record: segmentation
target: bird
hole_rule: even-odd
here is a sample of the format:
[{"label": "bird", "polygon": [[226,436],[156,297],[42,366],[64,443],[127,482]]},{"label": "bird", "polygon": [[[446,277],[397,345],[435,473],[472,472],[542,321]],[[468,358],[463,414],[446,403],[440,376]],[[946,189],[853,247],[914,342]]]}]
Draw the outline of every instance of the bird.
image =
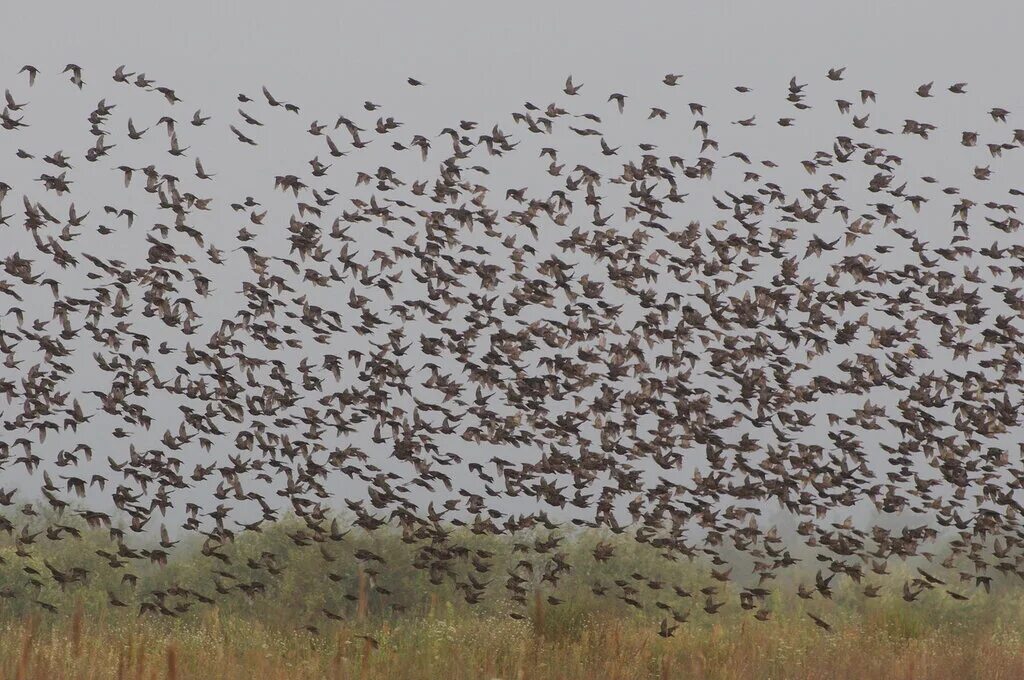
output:
[{"label": "bird", "polygon": [[[82,68],[76,64],[70,63],[65,66],[62,73],[71,73],[70,80],[80,91],[84,85],[84,82],[82,78]],[[32,78],[32,74],[30,70],[30,83]]]},{"label": "bird", "polygon": [[826,621],[820,618],[811,612],[807,612],[807,616],[812,619],[815,625],[821,628],[827,632],[832,632],[832,626]]},{"label": "bird", "polygon": [[236,136],[238,140],[243,143],[255,146],[257,145],[256,142],[242,133],[233,125],[229,125],[229,127]]},{"label": "bird", "polygon": [[217,175],[206,173],[201,163],[201,161],[197,156],[195,159],[195,175],[200,179],[204,179],[208,180],[212,179]]},{"label": "bird", "polygon": [[835,81],[839,81],[843,80],[843,74],[846,69],[843,66],[838,68],[829,68],[827,74],[828,79]]},{"label": "bird", "polygon": [[[295,569],[285,550],[310,556],[335,594],[293,624],[315,636],[326,621],[359,620],[359,599],[392,613],[402,608],[392,576],[408,565],[474,606],[501,593],[514,619],[529,619],[528,603],[560,607],[571,601],[564,582],[584,570],[591,594],[640,610],[664,639],[689,619],[688,598],[710,616],[735,605],[768,623],[770,598],[831,599],[839,592],[878,598],[895,577],[905,606],[917,606],[926,590],[944,590],[952,603],[985,596],[997,578],[1020,576],[1019,516],[1011,494],[1020,408],[1019,189],[1005,183],[1024,131],[994,133],[977,118],[1007,123],[1010,110],[980,105],[949,135],[932,101],[903,112],[883,90],[850,88],[842,66],[777,89],[737,86],[746,110],[724,117],[716,100],[647,102],[648,112],[625,112],[626,94],[597,95],[572,81],[550,87],[492,121],[454,111],[437,127],[370,100],[294,124],[306,106],[274,97],[227,93],[195,110],[188,125],[172,113],[184,91],[118,66],[112,91],[80,119],[68,115],[76,89],[34,90],[31,105],[6,90],[0,124],[7,132],[48,123],[37,112],[55,96],[53,117],[88,141],[58,149],[49,134],[18,140],[0,195],[0,220],[9,243],[0,257],[2,423],[0,466],[28,480],[0,494],[18,580],[0,595],[55,612],[39,595],[46,586],[75,589],[102,570],[108,606],[171,619],[223,601],[262,599]],[[189,550],[197,556],[209,593],[150,578]],[[629,563],[633,552],[649,548],[671,561],[702,563],[689,583]],[[46,560],[48,545],[87,536],[91,559]],[[391,531],[410,549],[408,558],[376,548],[375,532]],[[240,118],[207,125],[226,98]],[[67,64],[72,84],[91,95],[80,66]],[[770,105],[778,94],[797,109],[781,119]],[[906,579],[888,572],[896,558],[913,561]],[[167,147],[153,146],[149,128],[167,132]],[[849,513],[860,505],[898,523]],[[274,526],[278,539],[248,542]],[[660,83],[678,87],[682,75],[666,74]],[[904,120],[891,131],[870,121]],[[584,550],[567,548],[581,530]],[[826,77],[834,94],[814,93]],[[963,82],[947,89],[971,98]],[[914,91],[933,99],[930,82]],[[505,539],[511,558],[492,547]]]},{"label": "bird", "polygon": [[34,85],[37,76],[39,71],[36,67],[32,65],[26,64],[19,71],[19,73],[27,73],[30,87]]}]

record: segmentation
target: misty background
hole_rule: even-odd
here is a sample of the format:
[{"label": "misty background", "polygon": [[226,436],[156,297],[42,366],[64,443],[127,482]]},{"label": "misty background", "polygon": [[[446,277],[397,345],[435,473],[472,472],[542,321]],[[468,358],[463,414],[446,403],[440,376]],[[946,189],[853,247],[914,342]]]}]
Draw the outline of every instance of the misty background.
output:
[{"label": "misty background", "polygon": [[[195,306],[203,318],[203,330],[189,339],[133,312],[128,317],[152,342],[198,346],[240,307],[240,282],[251,275],[234,233],[247,223],[262,254],[290,257],[283,235],[296,198],[273,189],[275,175],[295,174],[309,181],[309,158],[334,164],[325,182],[341,194],[318,222],[327,231],[334,215],[380,191],[355,184],[356,173],[388,167],[406,183],[433,178],[451,143],[439,131],[464,119],[480,123],[472,139],[497,125],[522,146],[500,158],[473,154],[491,173],[465,176],[487,187],[490,208],[514,209],[505,189],[527,187],[537,197],[564,186],[564,177],[550,177],[538,150],[553,145],[568,168],[578,162],[610,173],[639,156],[636,143],[657,144],[661,159],[677,153],[691,163],[701,152],[688,103],[701,102],[720,148],[713,178],[680,186],[691,195],[673,213],[673,226],[728,218],[711,203],[724,190],[743,191],[741,161],[723,158],[735,150],[779,165],[769,173],[790,196],[828,181],[823,168],[810,177],[799,164],[820,150],[830,152],[835,135],[860,135],[836,109],[835,98],[854,101],[854,112],[895,133],[874,141],[902,159],[897,174],[911,181],[931,175],[938,183],[907,187],[930,198],[918,215],[901,208],[902,225],[936,248],[948,244],[952,232],[949,212],[961,197],[941,194],[940,187],[955,186],[977,203],[1008,200],[1008,189],[1024,186],[1015,152],[991,159],[983,141],[1006,141],[1016,125],[995,123],[986,113],[992,106],[1021,111],[1021,92],[1005,74],[1019,62],[1019,6],[993,2],[966,12],[961,4],[910,2],[891,6],[845,7],[812,3],[647,4],[621,7],[602,3],[517,3],[513,6],[447,2],[430,7],[414,4],[182,3],[144,7],[122,2],[60,7],[26,4],[6,8],[0,51],[0,83],[20,103],[30,128],[0,133],[0,180],[12,185],[0,214],[17,213],[3,229],[3,251],[37,259],[39,272],[61,278],[63,295],[90,284],[81,272],[62,272],[39,258],[19,221],[23,193],[62,216],[72,200],[78,212],[93,211],[73,249],[140,264],[146,256],[145,228],[170,218],[154,210],[139,173],[125,190],[117,164],[139,168],[152,162],[182,178],[183,189],[214,198],[210,212],[189,215],[207,239],[227,252],[225,267],[214,269],[200,258],[194,266],[212,278],[213,293]],[[124,462],[129,444],[148,449],[180,419],[177,402],[156,391],[146,404],[155,425],[121,440],[106,435],[119,423],[101,412],[77,433],[51,434],[34,448],[52,477],[66,472],[49,464],[58,451],[87,440],[97,457],[75,474],[106,470],[108,457]],[[370,131],[378,117],[394,116],[404,126],[360,149],[335,159],[307,128],[318,120],[340,146],[348,135],[332,126],[341,114]],[[553,102],[575,114],[596,113],[603,122],[558,119],[555,135],[530,135],[510,117],[528,101],[542,108]],[[342,357],[382,338],[346,334],[321,347],[295,322],[304,349],[286,354],[290,371],[306,356],[317,366],[325,352]],[[38,182],[42,156],[60,149],[72,156],[72,192],[58,199]],[[109,124],[112,155],[91,164],[80,156],[95,142],[86,119],[101,98],[116,105]],[[538,451],[470,445],[454,437],[438,444],[484,466],[495,454],[516,461],[537,459]],[[852,211],[880,200],[863,190],[871,171],[852,162],[838,169],[849,179],[840,189]],[[182,101],[171,107],[161,95],[111,81],[113,69],[121,64],[173,89]],[[453,497],[461,487],[483,495],[483,482],[460,466],[450,468],[456,492],[411,488],[412,500],[427,501]],[[335,444],[358,446],[383,470],[409,473],[361,430]],[[0,488],[18,487],[22,503],[36,497],[38,484],[19,466],[9,465],[0,472]],[[101,390],[110,377],[95,369],[83,344],[72,387]],[[180,451],[184,473],[236,452],[229,447],[207,453],[193,444]],[[342,310],[351,284],[299,292],[324,307]],[[375,248],[393,244],[368,224],[351,229],[363,262]],[[331,506],[365,495],[365,484],[334,473]],[[41,286],[20,304],[29,318],[50,318],[51,293]],[[265,125],[243,128],[260,146],[240,145],[228,128],[240,107]],[[800,224],[800,244],[815,233],[830,241],[844,232],[838,216],[828,215],[812,230]],[[262,228],[228,206],[252,195],[269,213]],[[594,139],[570,133],[567,124],[599,128],[620,156],[603,158]],[[644,470],[652,484],[660,474],[682,483],[704,464],[700,448],[680,471]],[[160,116],[174,114],[185,157],[170,158]],[[898,238],[878,235],[898,247],[878,261],[890,269],[915,260]],[[790,77],[804,84],[810,110],[798,112],[785,99]],[[969,246],[1019,242],[1020,236],[982,228]],[[543,254],[560,254],[556,245],[571,229],[542,231],[535,246]],[[928,140],[899,133],[908,117],[938,126]],[[432,141],[428,162],[416,150],[394,151],[391,141],[407,144],[416,133]],[[0,367],[0,378],[17,380],[34,358],[27,344],[19,349],[20,367]],[[176,495],[211,510],[212,482]],[[535,502],[521,497],[488,503],[507,513],[530,513]],[[260,87],[302,108],[299,116],[266,106]],[[803,263],[800,274],[821,276],[844,253]],[[834,374],[843,350],[835,348],[809,370]],[[151,358],[167,380],[180,364],[180,353]],[[83,67],[85,86],[80,92],[60,72],[68,62]],[[815,408],[842,414],[864,401],[845,397]],[[862,439],[881,476],[886,456],[873,447],[885,434]],[[103,211],[104,204],[137,212],[134,227]],[[724,292],[738,297],[775,274],[768,268],[755,274],[748,287]],[[701,376],[706,364],[697,364],[694,385],[715,393],[724,388]],[[191,175],[195,155],[216,179],[203,183]],[[962,130],[978,131],[981,142],[974,149],[959,146]],[[42,71],[34,88],[17,71],[29,63]],[[569,74],[583,87],[578,97],[566,97],[561,88]],[[603,215],[626,204],[608,186]],[[622,116],[606,98],[615,91],[629,96]],[[825,413],[816,412],[817,438],[828,447]],[[994,313],[1006,313],[997,294],[980,286]],[[619,324],[629,329],[643,313],[627,306]],[[131,143],[125,133],[129,116],[146,137]],[[418,325],[410,323],[404,343],[415,341],[408,364],[414,366]],[[940,356],[931,368],[960,370],[978,358],[958,365]],[[914,89],[935,80],[935,99],[920,99]],[[110,496],[91,489],[87,504],[99,510]],[[187,124],[196,109],[213,119],[201,129]],[[967,95],[953,96],[944,89],[959,80],[969,82]],[[986,183],[974,179],[973,168],[988,165],[995,171]],[[241,504],[233,519],[250,520],[258,508]],[[876,90],[878,102],[861,105],[857,90]],[[846,66],[843,82],[826,80],[827,69]],[[667,120],[646,120],[651,106],[670,111]],[[385,311],[390,302],[377,290],[370,307]],[[407,274],[394,299],[416,292]],[[118,231],[102,238],[89,227],[100,222]],[[684,74],[677,88],[662,84],[665,73]],[[628,299],[607,286],[607,303],[622,304]],[[774,124],[783,115],[798,118],[792,129]],[[181,506],[165,522],[172,529],[181,520]],[[95,399],[79,397],[87,413],[96,410]],[[17,148],[33,152],[37,160],[18,160]],[[5,421],[16,413],[17,401],[2,408]],[[756,114],[754,128],[732,124]],[[862,506],[850,511],[865,520],[870,509]],[[420,371],[409,378],[416,385],[430,374]],[[1014,446],[1021,433],[1011,431],[1004,440]],[[0,326],[12,330],[15,317],[7,315]],[[377,102],[381,110],[365,111],[364,101]],[[584,227],[590,213],[577,205]],[[563,514],[587,517],[569,506]],[[410,88],[408,76],[426,83]],[[239,92],[255,101],[240,105]]]}]

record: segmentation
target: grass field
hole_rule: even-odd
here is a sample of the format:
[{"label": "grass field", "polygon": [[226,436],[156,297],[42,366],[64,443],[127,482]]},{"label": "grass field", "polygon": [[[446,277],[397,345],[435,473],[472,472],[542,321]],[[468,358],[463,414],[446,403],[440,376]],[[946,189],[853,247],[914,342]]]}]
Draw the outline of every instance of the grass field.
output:
[{"label": "grass field", "polygon": [[[471,607],[450,581],[431,588],[424,573],[409,566],[409,548],[394,532],[353,533],[343,541],[326,547],[334,560],[325,564],[320,548],[298,547],[288,539],[289,523],[241,537],[225,549],[230,565],[203,556],[186,544],[164,568],[140,561],[127,567],[139,577],[135,588],[121,584],[121,570],[109,570],[95,551],[109,546],[103,532],[85,532],[81,540],[39,543],[29,557],[18,556],[6,538],[0,539],[0,583],[9,594],[0,599],[0,680],[219,678],[228,679],[357,678],[361,679],[592,678],[824,679],[899,678],[913,679],[1024,678],[1024,592],[1019,579],[994,574],[991,594],[938,565],[890,560],[888,577],[866,576],[864,584],[837,577],[831,599],[795,597],[797,583],[812,583],[823,563],[808,553],[794,570],[769,583],[773,593],[758,607],[771,612],[770,621],[759,621],[739,606],[739,584],[722,582],[715,599],[726,603],[717,615],[706,615],[698,588],[708,584],[708,563],[669,560],[622,537],[615,560],[598,564],[591,555],[595,542],[616,539],[584,532],[566,538],[558,550],[574,567],[555,584],[532,580],[526,608],[510,603],[503,586],[507,573],[524,554],[496,537],[455,536],[465,545],[493,553],[486,599]],[[233,587],[209,606],[167,595],[168,606],[179,603],[178,615],[139,614],[139,604],[178,586],[211,595],[219,578],[210,569],[231,570],[239,583],[258,579],[266,585],[265,595],[249,598]],[[923,566],[948,580],[909,603],[902,601],[901,586]],[[617,578],[635,584],[642,609],[591,592],[594,582],[613,583]],[[48,579],[46,565],[87,568],[89,579],[62,590]],[[368,547],[386,560],[374,589],[352,553]],[[665,613],[659,601],[690,617],[667,638],[657,634]],[[246,565],[249,557],[268,551],[275,553],[275,572]],[[650,589],[647,584],[654,579],[694,590],[694,598],[677,598],[668,588]],[[880,597],[868,599],[860,594],[866,581],[881,586]],[[816,627],[808,612],[829,620],[832,633]],[[749,585],[750,575],[738,564],[733,578]],[[122,608],[107,605],[110,593],[126,604]],[[551,606],[546,596],[555,594],[563,603]],[[540,573],[545,557],[532,556]],[[55,605],[56,613],[42,608],[37,602]],[[344,620],[327,619],[325,608]],[[950,589],[968,600],[954,601]],[[455,572],[471,567],[454,562]]]},{"label": "grass field", "polygon": [[[92,678],[145,680],[161,678],[258,679],[339,678],[387,679],[554,678],[578,679],[607,678],[763,678],[903,678],[907,679],[1024,678],[1024,633],[1008,626],[933,626],[912,632],[900,630],[882,613],[843,623],[830,635],[797,618],[766,623],[733,619],[721,624],[682,626],[668,640],[658,636],[655,628],[627,620],[595,619],[570,632],[539,631],[536,622],[489,616],[440,615],[369,625],[339,624],[324,628],[317,637],[305,631],[284,631],[237,618],[222,618],[213,609],[200,620],[171,626],[151,621],[103,621],[74,615],[57,625],[45,625],[36,617],[0,626],[0,670],[3,678],[50,680]],[[359,634],[369,634],[378,642],[377,648]]]}]

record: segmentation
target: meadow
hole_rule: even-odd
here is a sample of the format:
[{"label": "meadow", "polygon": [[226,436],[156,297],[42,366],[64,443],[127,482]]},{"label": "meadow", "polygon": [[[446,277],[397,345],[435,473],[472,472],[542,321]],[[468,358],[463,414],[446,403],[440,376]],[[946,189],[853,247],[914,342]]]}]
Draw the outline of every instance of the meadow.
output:
[{"label": "meadow", "polygon": [[[1024,591],[1011,579],[995,578],[991,594],[956,583],[969,600],[956,602],[939,587],[905,603],[899,590],[918,565],[893,561],[879,598],[864,598],[850,579],[837,583],[831,600],[803,600],[792,594],[799,582],[812,581],[819,566],[809,556],[793,573],[781,576],[766,604],[772,619],[760,622],[738,605],[738,587],[726,583],[717,598],[728,604],[714,617],[702,611],[703,597],[681,598],[640,586],[641,610],[611,596],[596,597],[590,585],[625,578],[642,584],[633,574],[690,588],[707,584],[707,563],[667,561],[655,552],[619,540],[616,560],[599,564],[590,554],[595,542],[617,539],[582,531],[566,539],[559,550],[575,567],[556,584],[534,582],[526,608],[511,605],[503,595],[506,570],[523,557],[508,541],[465,534],[465,543],[494,553],[489,598],[471,607],[449,583],[432,587],[423,573],[409,566],[409,547],[394,533],[353,534],[330,548],[328,563],[317,547],[298,547],[289,540],[287,521],[256,534],[241,535],[227,551],[232,565],[214,564],[191,545],[166,566],[131,565],[139,580],[134,589],[121,585],[119,572],[103,567],[95,551],[109,548],[102,533],[86,531],[81,540],[40,543],[29,558],[16,556],[11,543],[0,545],[2,585],[19,595],[0,599],[0,678],[32,679],[293,678],[425,679],[514,678],[705,678],[709,679],[868,678],[1024,678]],[[146,594],[182,586],[209,594],[220,579],[211,569],[237,572],[239,582],[259,578],[266,586],[265,594],[247,598],[235,589],[208,605],[188,606],[171,617],[137,611]],[[80,564],[91,572],[86,582],[61,589],[43,577],[41,589],[22,584],[33,570],[46,575],[47,564],[63,569]],[[657,634],[665,613],[654,605],[665,600],[690,616],[668,638]],[[386,561],[375,581],[352,555],[361,548],[371,549]],[[246,566],[247,556],[274,552],[275,574]],[[806,614],[810,611],[832,622],[832,633],[816,627]],[[56,605],[56,613],[39,607],[34,600]],[[110,593],[127,606],[109,606]],[[556,594],[563,603],[549,605],[549,594]],[[343,620],[327,619],[324,608]]]}]

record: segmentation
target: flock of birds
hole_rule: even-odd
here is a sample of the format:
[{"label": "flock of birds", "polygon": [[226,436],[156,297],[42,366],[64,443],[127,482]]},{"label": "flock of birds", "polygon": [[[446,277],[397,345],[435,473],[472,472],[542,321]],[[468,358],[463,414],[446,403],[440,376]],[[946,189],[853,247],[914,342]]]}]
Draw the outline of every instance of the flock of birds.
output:
[{"label": "flock of birds", "polygon": [[[766,621],[775,576],[815,555],[818,577],[794,594],[807,600],[830,598],[837,576],[876,598],[893,560],[927,559],[901,587],[907,602],[934,588],[960,600],[1001,574],[1022,576],[1020,420],[1024,246],[1014,203],[1022,190],[990,197],[992,180],[1024,140],[1005,108],[978,109],[987,131],[956,131],[973,162],[956,181],[912,174],[885,142],[893,133],[928,148],[945,129],[909,118],[894,132],[868,122],[883,116],[873,91],[847,88],[842,67],[809,84],[792,79],[774,100],[792,112],[767,126],[798,129],[812,108],[828,111],[841,131],[806,158],[785,165],[715,140],[766,123],[755,116],[713,125],[702,102],[642,109],[622,92],[596,97],[571,77],[551,104],[526,103],[502,124],[465,121],[412,135],[378,103],[310,122],[304,107],[263,90],[238,96],[237,115],[226,121],[190,108],[176,90],[121,65],[111,76],[123,99],[99,101],[82,125],[93,137],[85,152],[23,147],[21,135],[33,125],[31,87],[47,75],[28,64],[0,114],[0,174],[30,167],[33,183],[15,188],[0,178],[2,257],[0,470],[40,482],[38,497],[22,481],[0,491],[0,523],[15,549],[9,559],[29,559],[38,543],[81,537],[70,515],[109,533],[111,548],[100,553],[128,589],[140,562],[166,563],[176,545],[165,519],[180,511],[182,536],[195,533],[210,564],[210,593],[180,588],[141,594],[142,611],[170,617],[235,592],[257,597],[279,570],[271,554],[235,564],[224,546],[292,512],[301,523],[289,539],[331,562],[333,545],[346,540],[335,511],[344,509],[361,530],[398,529],[435,585],[450,580],[471,604],[497,589],[521,618],[534,587],[559,604],[556,587],[572,568],[559,546],[566,532],[581,526],[629,536],[672,560],[709,559],[709,585],[694,592],[636,573],[593,586],[593,593],[664,611],[658,634],[668,637],[689,615],[688,601],[711,616],[726,604],[726,582],[753,617]],[[210,188],[233,169],[205,167],[194,139],[201,129],[224,138],[243,168],[271,134],[293,130],[317,151],[306,167],[268,178],[249,194],[215,199]],[[37,593],[48,578],[65,587],[90,578],[86,568],[47,564],[1,592],[53,610]],[[493,554],[461,545],[453,526],[486,536],[512,536],[522,560],[502,577],[492,574]],[[673,125],[668,143],[617,143],[610,122],[629,116],[632,131]],[[499,180],[507,157],[538,163],[525,187]],[[921,107],[966,94],[966,83],[916,88]],[[71,63],[63,71],[69,97],[86,97],[93,78]],[[129,109],[136,97],[162,98],[163,117],[142,122]],[[361,549],[355,556],[385,594],[383,558]],[[898,524],[861,528],[849,517],[866,506]],[[154,141],[163,147],[144,165],[117,158]],[[793,537],[764,520],[778,511],[793,517]],[[600,541],[592,558],[614,564],[614,543]],[[109,177],[117,183],[107,194],[75,186]],[[667,98],[683,90],[683,74],[662,79]],[[41,527],[36,498],[59,518]],[[828,86],[839,98],[815,102],[807,94]],[[398,158],[403,172],[380,164],[384,154]],[[752,567],[733,570],[738,554]]]}]

